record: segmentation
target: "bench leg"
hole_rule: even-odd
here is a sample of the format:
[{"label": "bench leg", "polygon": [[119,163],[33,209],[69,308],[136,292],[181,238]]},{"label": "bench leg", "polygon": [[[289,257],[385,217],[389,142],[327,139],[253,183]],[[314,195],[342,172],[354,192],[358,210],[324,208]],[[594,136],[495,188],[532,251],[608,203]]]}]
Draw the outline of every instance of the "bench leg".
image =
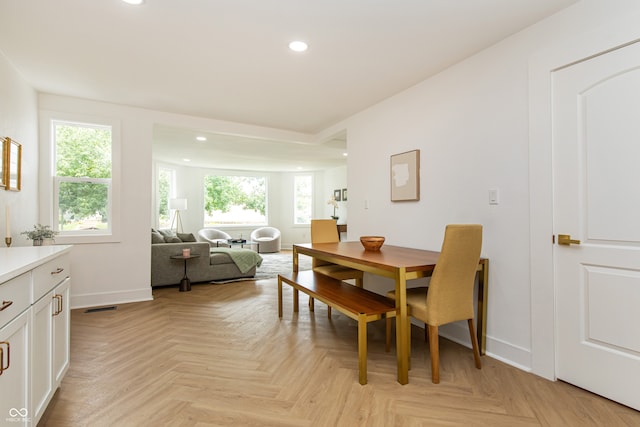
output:
[{"label": "bench leg", "polygon": [[310,312],[314,312],[314,298],[310,297],[308,303]]},{"label": "bench leg", "polygon": [[283,288],[282,279],[279,275],[278,280],[278,317],[281,318],[283,317]]},{"label": "bench leg", "polygon": [[358,320],[358,348],[359,370],[359,383],[363,385],[367,384],[367,323],[365,319],[365,316],[361,314]]},{"label": "bench leg", "polygon": [[297,313],[298,311],[299,313],[299,291],[295,288],[293,288],[293,311]]}]

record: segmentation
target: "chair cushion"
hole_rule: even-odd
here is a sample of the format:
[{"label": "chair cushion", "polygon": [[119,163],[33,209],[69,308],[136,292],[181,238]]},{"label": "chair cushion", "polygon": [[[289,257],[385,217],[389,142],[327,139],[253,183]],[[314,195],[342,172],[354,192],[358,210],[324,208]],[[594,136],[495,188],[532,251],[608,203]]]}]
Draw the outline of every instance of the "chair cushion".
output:
[{"label": "chair cushion", "polygon": [[[428,291],[428,287],[418,287],[416,288],[408,288],[406,291],[407,300],[407,304],[411,309],[411,315],[417,318],[421,319],[425,319],[427,315],[427,311],[426,300]],[[391,291],[386,294],[387,297],[395,300],[395,291]]]}]

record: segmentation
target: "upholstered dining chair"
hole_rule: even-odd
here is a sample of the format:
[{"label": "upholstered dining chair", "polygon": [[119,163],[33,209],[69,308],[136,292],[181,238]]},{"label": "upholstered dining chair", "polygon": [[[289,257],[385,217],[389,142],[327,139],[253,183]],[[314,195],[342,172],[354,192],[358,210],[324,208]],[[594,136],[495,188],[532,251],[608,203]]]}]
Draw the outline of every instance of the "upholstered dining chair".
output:
[{"label": "upholstered dining chair", "polygon": [[[467,320],[476,368],[481,370],[481,364],[478,343],[474,323],[474,282],[480,258],[482,242],[482,226],[474,224],[451,224],[446,226],[445,234],[441,250],[428,287],[411,288],[406,291],[408,308],[411,316],[425,323],[430,349],[432,380],[435,384],[439,383],[439,326],[456,321]],[[390,349],[391,321],[387,318],[386,345]],[[395,299],[395,290],[387,293],[388,298]]]},{"label": "upholstered dining chair", "polygon": [[[363,272],[359,270],[312,258],[312,270],[327,276],[340,280],[347,280],[354,279],[356,286],[363,288]],[[336,220],[332,219],[311,219],[311,243],[336,243],[340,241],[338,231]],[[328,307],[328,316],[331,317],[331,307]],[[312,304],[312,299],[309,303]]]},{"label": "upholstered dining chair", "polygon": [[212,228],[206,228],[198,231],[196,239],[203,242],[208,242],[211,247],[227,247],[229,246],[227,242],[231,237],[229,234],[221,230],[216,229]]}]

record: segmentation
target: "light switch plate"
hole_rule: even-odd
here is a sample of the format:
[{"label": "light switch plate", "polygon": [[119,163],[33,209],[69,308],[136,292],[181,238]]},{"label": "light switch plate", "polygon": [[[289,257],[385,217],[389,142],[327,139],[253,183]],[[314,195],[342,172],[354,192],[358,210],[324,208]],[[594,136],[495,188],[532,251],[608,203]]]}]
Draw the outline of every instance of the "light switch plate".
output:
[{"label": "light switch plate", "polygon": [[492,205],[498,205],[499,203],[499,193],[498,189],[494,189],[496,188],[492,189],[489,189],[489,204]]}]

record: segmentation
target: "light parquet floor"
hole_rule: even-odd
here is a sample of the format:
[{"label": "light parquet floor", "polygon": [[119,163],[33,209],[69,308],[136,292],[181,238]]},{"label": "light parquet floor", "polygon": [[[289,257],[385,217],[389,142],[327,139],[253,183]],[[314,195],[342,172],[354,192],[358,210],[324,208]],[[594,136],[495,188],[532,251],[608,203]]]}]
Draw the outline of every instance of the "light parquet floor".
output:
[{"label": "light parquet floor", "polygon": [[358,384],[356,322],[335,312],[329,321],[324,304],[316,304],[315,314],[309,312],[302,294],[300,314],[292,314],[290,287],[285,287],[284,319],[277,318],[275,279],[216,285],[194,285],[192,292],[180,293],[176,287],[154,289],[154,301],[118,305],[117,310],[88,313],[83,310],[71,311],[71,367],[41,421],[40,426],[440,426],[640,426],[640,413],[562,382],[551,382],[484,356],[482,370],[475,370],[471,350],[441,338],[441,384],[431,384],[427,348],[421,328],[413,331],[410,383],[404,386],[397,384],[395,355],[384,351],[384,321],[369,324],[368,385]]}]

